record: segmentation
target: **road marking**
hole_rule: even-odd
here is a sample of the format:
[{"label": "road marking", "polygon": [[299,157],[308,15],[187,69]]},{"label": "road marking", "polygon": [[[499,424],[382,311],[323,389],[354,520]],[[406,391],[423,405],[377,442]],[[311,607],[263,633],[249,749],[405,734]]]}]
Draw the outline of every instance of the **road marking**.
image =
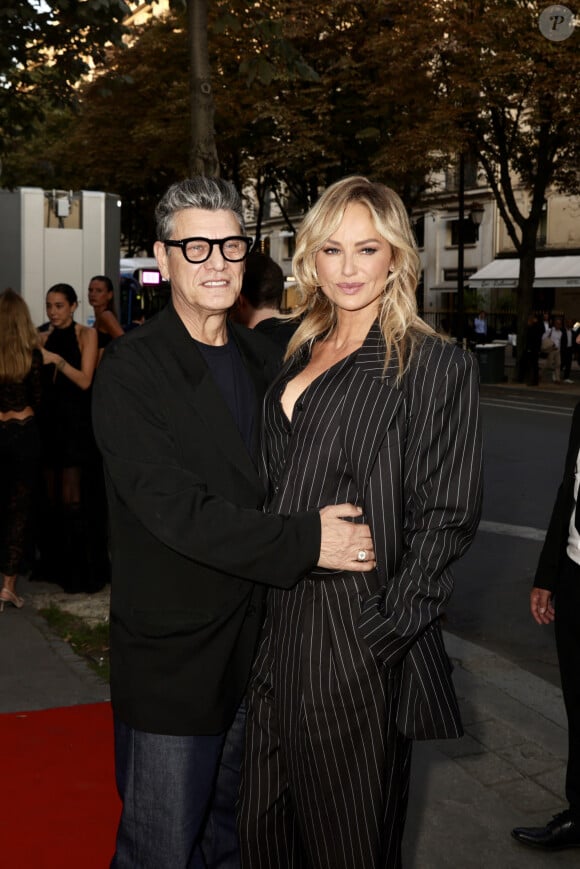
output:
[{"label": "road marking", "polygon": [[541,405],[525,406],[521,404],[512,404],[505,400],[500,400],[480,399],[481,406],[515,410],[527,412],[568,417],[572,416],[573,412],[573,408],[559,408],[552,405]]},{"label": "road marking", "polygon": [[479,523],[479,530],[486,532],[525,539],[539,541],[543,542],[546,534],[545,530],[527,526],[522,526],[483,520]]}]

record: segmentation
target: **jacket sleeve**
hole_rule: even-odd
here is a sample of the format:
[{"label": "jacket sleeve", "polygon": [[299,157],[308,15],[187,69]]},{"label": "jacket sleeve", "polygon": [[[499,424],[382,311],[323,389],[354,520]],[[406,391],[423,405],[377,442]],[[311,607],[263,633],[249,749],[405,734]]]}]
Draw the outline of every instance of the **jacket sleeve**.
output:
[{"label": "jacket sleeve", "polygon": [[183,467],[177,455],[163,399],[163,380],[158,373],[159,368],[121,341],[114,351],[107,353],[98,369],[93,396],[93,423],[96,440],[103,457],[106,474],[117,500],[161,543],[178,553],[216,571],[260,583],[290,587],[317,563],[320,546],[320,518],[317,510],[288,516],[278,516],[238,506],[213,492],[211,479],[205,479],[204,468]]},{"label": "jacket sleeve", "polygon": [[411,381],[404,464],[403,505],[404,513],[402,554],[395,573],[380,591],[364,603],[360,624],[363,635],[378,659],[392,666],[398,663],[428,626],[441,614],[454,586],[449,565],[465,552],[475,534],[480,517],[482,493],[482,454],[477,369],[470,354],[454,351],[442,376],[427,369],[420,375],[415,374]]},{"label": "jacket sleeve", "polygon": [[580,431],[580,402],[574,410],[564,468],[564,476],[558,490],[545,539],[539,559],[533,586],[554,591],[563,554],[566,548],[572,501],[571,489],[573,485],[573,477],[579,446],[578,432]]}]

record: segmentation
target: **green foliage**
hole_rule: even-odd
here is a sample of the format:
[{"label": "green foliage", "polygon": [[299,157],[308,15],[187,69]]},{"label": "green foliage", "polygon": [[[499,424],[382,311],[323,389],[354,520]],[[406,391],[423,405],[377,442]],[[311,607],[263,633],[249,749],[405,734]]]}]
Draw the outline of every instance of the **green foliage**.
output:
[{"label": "green foliage", "polygon": [[46,0],[42,4],[34,0],[21,0],[14,2],[7,1],[0,10],[0,153],[8,150],[11,139],[30,136],[48,108],[67,106],[75,102],[77,84],[93,64],[104,63],[106,46],[120,43],[124,29],[121,22],[130,10],[124,0]]},{"label": "green foliage", "polygon": [[[267,190],[286,195],[297,209],[309,208],[322,187],[347,174],[362,173],[394,185],[410,207],[428,186],[433,172],[448,165],[459,150],[474,154],[485,170],[515,244],[533,239],[546,188],[550,183],[573,192],[578,189],[579,57],[576,34],[565,42],[551,43],[540,34],[536,21],[543,4],[529,0],[423,0],[410,4],[395,0],[373,2],[285,0],[216,0],[210,5],[209,42],[215,112],[215,131],[222,172],[240,187],[252,183],[261,201]],[[152,249],[154,203],[168,183],[187,174],[191,128],[187,21],[184,3],[166,19],[133,29],[129,47],[111,46],[98,66],[98,76],[71,95],[59,71],[29,66],[30,100],[23,107],[48,90],[53,95],[42,107],[44,115],[31,111],[25,137],[14,127],[11,147],[4,160],[6,183],[111,190],[123,198],[123,232],[130,249]],[[73,41],[70,55],[85,56],[75,40],[83,35],[75,23],[79,9],[93,21],[100,3],[121,8],[111,0],[77,0],[59,7],[63,30]],[[519,212],[513,184],[522,182],[531,192],[529,213]],[[39,24],[30,2],[17,5],[23,30]],[[8,40],[0,36],[0,67]]]},{"label": "green foliage", "polygon": [[86,621],[63,610],[52,603],[48,608],[40,610],[40,614],[44,617],[52,630],[62,639],[69,644],[79,656],[85,658],[93,670],[105,681],[109,681],[109,625],[106,621],[95,625],[89,625]]}]

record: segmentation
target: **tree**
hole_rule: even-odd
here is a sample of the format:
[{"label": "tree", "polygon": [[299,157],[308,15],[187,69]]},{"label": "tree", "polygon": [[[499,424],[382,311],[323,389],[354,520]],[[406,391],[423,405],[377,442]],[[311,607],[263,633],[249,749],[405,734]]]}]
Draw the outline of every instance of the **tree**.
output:
[{"label": "tree", "polygon": [[192,175],[198,174],[212,176],[219,175],[219,162],[215,139],[213,90],[210,69],[208,45],[208,0],[187,0],[189,45],[190,91],[191,109],[190,170]]},{"label": "tree", "polygon": [[437,2],[418,3],[406,9],[403,3],[387,3],[397,21],[397,40],[415,64],[418,58],[414,46],[427,40],[433,49],[425,59],[431,84],[429,89],[434,108],[426,120],[434,145],[450,156],[454,152],[475,155],[482,167],[520,261],[517,295],[518,319],[518,348],[522,348],[527,315],[533,307],[533,289],[538,230],[547,191],[551,186],[572,194],[580,191],[578,118],[580,114],[580,55],[575,35],[563,42],[551,42],[541,34],[537,22],[545,4],[526,0],[441,0]]},{"label": "tree", "polygon": [[93,66],[103,60],[107,46],[120,43],[124,32],[122,21],[130,11],[124,0],[42,0],[5,0],[0,11],[0,152],[6,152],[12,138],[27,135],[49,107],[67,105],[74,101],[76,84]]},{"label": "tree", "polygon": [[[424,85],[426,74],[420,64],[400,87],[398,74],[391,76],[383,47],[393,26],[382,2],[374,3],[333,0],[315,6],[305,0],[278,0],[269,4],[259,3],[261,13],[267,16],[267,25],[257,32],[256,22],[238,16],[229,37],[239,41],[240,71],[249,72],[248,98],[240,97],[244,115],[252,117],[251,129],[242,121],[241,130],[248,129],[247,141],[243,135],[237,139],[242,166],[251,167],[248,174],[258,178],[277,195],[286,190],[299,210],[307,209],[318,196],[321,189],[344,175],[359,173],[378,178],[397,187],[409,205],[417,198],[431,169],[442,159],[430,146],[433,139],[392,136],[411,117],[414,129],[418,126],[409,105],[427,111],[430,98]],[[394,79],[389,91],[384,83]]]}]

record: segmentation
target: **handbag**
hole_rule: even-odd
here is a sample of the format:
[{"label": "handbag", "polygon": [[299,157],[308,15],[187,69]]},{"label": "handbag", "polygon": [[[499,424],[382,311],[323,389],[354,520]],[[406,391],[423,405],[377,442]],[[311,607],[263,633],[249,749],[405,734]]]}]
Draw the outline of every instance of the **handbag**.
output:
[{"label": "handbag", "polygon": [[541,343],[541,351],[547,353],[556,348],[556,346],[554,342],[551,337],[551,332],[546,332],[542,338]]}]

